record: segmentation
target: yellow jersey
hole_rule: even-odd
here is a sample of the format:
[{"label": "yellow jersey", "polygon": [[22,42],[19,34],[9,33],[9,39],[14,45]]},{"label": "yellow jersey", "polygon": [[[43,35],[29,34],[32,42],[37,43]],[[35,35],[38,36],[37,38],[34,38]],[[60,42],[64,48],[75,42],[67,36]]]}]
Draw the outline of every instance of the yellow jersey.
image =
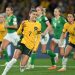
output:
[{"label": "yellow jersey", "polygon": [[4,27],[4,23],[0,23],[0,41],[2,41],[7,32],[5,28]]},{"label": "yellow jersey", "polygon": [[68,23],[65,23],[63,30],[64,34],[65,32],[69,32],[69,42],[72,42],[70,43],[75,44],[75,21],[74,24],[71,24],[67,22]]},{"label": "yellow jersey", "polygon": [[25,44],[25,46],[31,50],[36,51],[40,42],[41,34],[41,24],[38,22],[33,22],[26,20],[22,22],[18,30],[17,29],[17,34],[23,34],[23,39],[22,37],[21,43]]}]

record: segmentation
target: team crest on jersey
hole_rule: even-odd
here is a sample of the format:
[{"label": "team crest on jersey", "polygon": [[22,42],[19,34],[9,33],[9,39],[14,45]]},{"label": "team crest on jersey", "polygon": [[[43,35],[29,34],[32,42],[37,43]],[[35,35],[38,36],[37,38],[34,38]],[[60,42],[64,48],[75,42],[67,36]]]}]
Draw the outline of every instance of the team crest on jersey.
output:
[{"label": "team crest on jersey", "polygon": [[38,29],[38,27],[34,27],[34,31]]}]

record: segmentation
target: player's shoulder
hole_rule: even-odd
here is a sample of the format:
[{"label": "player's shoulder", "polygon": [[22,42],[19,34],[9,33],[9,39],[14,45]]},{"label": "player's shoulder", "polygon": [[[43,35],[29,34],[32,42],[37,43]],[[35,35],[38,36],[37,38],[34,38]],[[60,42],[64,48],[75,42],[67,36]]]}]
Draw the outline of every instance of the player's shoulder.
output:
[{"label": "player's shoulder", "polygon": [[28,22],[28,20],[23,20],[22,23],[23,24]]},{"label": "player's shoulder", "polygon": [[41,23],[37,22],[36,21],[36,25],[39,27],[41,27]]},{"label": "player's shoulder", "polygon": [[18,18],[14,15],[12,15],[12,18]]},{"label": "player's shoulder", "polygon": [[67,22],[63,25],[69,25],[69,23]]},{"label": "player's shoulder", "polygon": [[41,25],[41,22],[40,24],[37,20],[36,23],[37,25]]},{"label": "player's shoulder", "polygon": [[64,27],[69,27],[69,23],[67,21],[64,25]]}]

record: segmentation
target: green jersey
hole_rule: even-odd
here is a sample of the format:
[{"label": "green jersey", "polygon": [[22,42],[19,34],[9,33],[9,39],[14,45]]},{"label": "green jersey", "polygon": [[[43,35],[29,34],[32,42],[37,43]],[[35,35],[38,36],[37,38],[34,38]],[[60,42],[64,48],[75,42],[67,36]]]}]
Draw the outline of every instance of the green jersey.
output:
[{"label": "green jersey", "polygon": [[54,31],[54,38],[59,39],[60,39],[60,38],[64,24],[66,23],[66,19],[64,17],[60,16],[59,19],[54,18],[56,17],[52,18],[51,23],[52,26]]},{"label": "green jersey", "polygon": [[[16,16],[12,15],[13,16],[7,16],[6,19],[6,25],[10,26],[17,25],[17,20]],[[8,33],[12,33],[16,31],[16,30],[11,28],[7,28]]]},{"label": "green jersey", "polygon": [[41,32],[43,33],[46,29],[47,28],[46,21],[48,21],[47,17],[43,15],[39,17],[38,16],[37,20],[40,24],[41,22]]}]

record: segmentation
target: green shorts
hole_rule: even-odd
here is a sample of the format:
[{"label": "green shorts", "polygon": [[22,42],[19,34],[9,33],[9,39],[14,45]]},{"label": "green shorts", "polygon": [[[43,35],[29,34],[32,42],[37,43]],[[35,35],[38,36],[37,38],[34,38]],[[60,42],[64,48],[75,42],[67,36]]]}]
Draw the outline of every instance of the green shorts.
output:
[{"label": "green shorts", "polygon": [[22,53],[22,54],[27,55],[30,57],[30,56],[32,52],[32,51],[23,44],[19,42],[16,47],[16,49],[20,49]]}]

